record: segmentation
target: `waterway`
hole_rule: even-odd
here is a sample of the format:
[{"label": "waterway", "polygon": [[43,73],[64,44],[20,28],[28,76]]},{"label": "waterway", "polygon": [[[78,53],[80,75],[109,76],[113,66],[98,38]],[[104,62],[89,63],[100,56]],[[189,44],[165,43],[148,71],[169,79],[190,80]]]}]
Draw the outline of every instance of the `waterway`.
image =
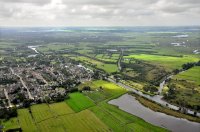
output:
[{"label": "waterway", "polygon": [[139,117],[150,123],[167,129],[174,132],[200,132],[200,123],[198,123],[186,120],[186,119],[179,118],[164,114],[165,113],[156,112],[144,106],[132,96],[127,94],[125,94],[120,97],[116,99],[109,101],[108,103],[119,107],[119,109],[120,109],[134,115]]}]

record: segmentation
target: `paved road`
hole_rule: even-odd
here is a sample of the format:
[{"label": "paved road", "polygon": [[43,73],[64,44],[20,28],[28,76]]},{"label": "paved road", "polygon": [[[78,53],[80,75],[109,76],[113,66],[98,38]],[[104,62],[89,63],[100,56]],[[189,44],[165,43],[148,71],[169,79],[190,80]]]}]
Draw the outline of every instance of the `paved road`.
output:
[{"label": "paved road", "polygon": [[4,93],[6,97],[6,98],[8,101],[8,106],[10,107],[14,106],[11,104],[10,98],[9,98],[7,90],[4,88]]},{"label": "paved road", "polygon": [[20,78],[20,80],[24,88],[26,88],[28,95],[29,99],[34,99],[31,94],[28,88],[22,78],[22,77],[15,73],[13,69],[11,67],[10,69],[12,73],[13,74]]},{"label": "paved road", "polygon": [[123,57],[123,49],[121,49],[121,51],[118,61],[118,68],[120,72],[122,68],[121,67],[121,61]]},{"label": "paved road", "polygon": [[[172,104],[170,104],[161,98],[163,98],[163,96],[159,95],[152,96],[145,94],[144,94],[140,91],[135,90],[135,89],[123,84],[119,82],[118,83],[113,80],[114,79],[108,78],[107,80],[116,84],[128,90],[129,91],[135,92],[134,93],[139,95],[148,99],[156,102],[157,103],[170,108],[171,109],[175,110],[179,110],[179,107],[176,106]],[[190,114],[192,114],[195,112],[191,110],[188,110],[189,115]],[[200,113],[197,113],[197,116],[200,117]]]}]

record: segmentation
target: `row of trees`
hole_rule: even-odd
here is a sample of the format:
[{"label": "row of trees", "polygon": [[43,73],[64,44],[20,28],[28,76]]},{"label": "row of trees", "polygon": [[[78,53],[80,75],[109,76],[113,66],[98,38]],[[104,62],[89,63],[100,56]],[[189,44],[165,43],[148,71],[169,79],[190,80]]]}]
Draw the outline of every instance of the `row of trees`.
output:
[{"label": "row of trees", "polygon": [[13,108],[6,109],[8,108],[0,109],[0,118],[3,119],[8,119],[12,117],[16,117],[17,115],[17,108],[15,107],[11,107]]},{"label": "row of trees", "polygon": [[177,69],[173,70],[174,75],[175,74],[179,74],[178,73],[183,70],[187,70],[195,66],[200,66],[200,59],[198,62],[194,62],[188,63],[182,65],[182,69],[178,70],[180,69]]}]

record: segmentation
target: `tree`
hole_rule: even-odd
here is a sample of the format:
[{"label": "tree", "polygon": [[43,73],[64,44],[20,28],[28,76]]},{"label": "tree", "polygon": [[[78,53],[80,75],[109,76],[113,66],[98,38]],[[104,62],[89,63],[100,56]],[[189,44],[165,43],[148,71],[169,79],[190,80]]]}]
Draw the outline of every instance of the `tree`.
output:
[{"label": "tree", "polygon": [[158,91],[157,87],[151,84],[149,85],[145,85],[143,88],[144,91],[148,92],[153,93]]},{"label": "tree", "polygon": [[84,86],[82,90],[86,91],[90,91],[91,90],[90,86]]}]

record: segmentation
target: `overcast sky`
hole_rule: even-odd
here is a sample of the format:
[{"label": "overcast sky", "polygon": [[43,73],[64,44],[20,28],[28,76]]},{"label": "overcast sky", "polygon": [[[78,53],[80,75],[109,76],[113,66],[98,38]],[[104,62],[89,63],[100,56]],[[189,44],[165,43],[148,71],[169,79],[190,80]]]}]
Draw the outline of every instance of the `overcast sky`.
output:
[{"label": "overcast sky", "polygon": [[0,0],[0,26],[163,26],[171,26],[196,25],[200,25],[200,0]]}]

